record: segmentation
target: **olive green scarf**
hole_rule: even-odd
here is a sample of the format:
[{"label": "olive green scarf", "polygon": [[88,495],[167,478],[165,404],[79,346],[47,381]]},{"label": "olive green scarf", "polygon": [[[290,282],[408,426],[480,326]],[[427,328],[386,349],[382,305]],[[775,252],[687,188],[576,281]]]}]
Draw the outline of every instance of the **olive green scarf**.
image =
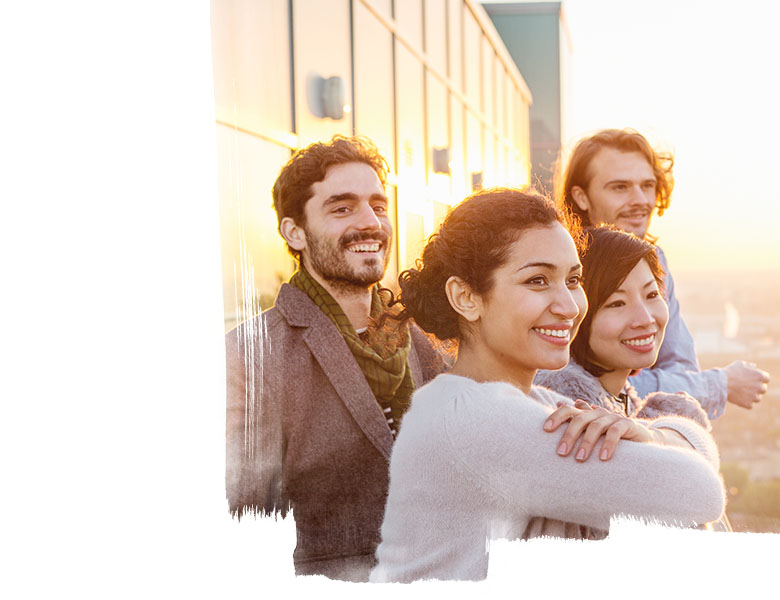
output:
[{"label": "olive green scarf", "polygon": [[379,325],[381,316],[387,309],[387,304],[375,286],[372,290],[372,297],[369,328],[359,335],[336,300],[301,266],[292,276],[289,283],[304,292],[333,322],[342,335],[382,409],[394,433],[398,431],[402,417],[408,408],[414,385],[408,363],[408,359],[411,346],[411,337],[406,326],[401,326],[394,319],[387,319]]}]

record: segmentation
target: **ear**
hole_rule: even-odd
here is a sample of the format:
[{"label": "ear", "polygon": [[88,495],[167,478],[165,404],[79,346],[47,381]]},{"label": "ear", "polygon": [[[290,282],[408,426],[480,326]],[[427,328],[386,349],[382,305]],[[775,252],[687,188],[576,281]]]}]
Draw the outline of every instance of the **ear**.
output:
[{"label": "ear", "polygon": [[296,224],[292,218],[288,217],[284,217],[281,221],[279,227],[280,234],[292,249],[300,252],[306,248],[306,235],[304,229]]},{"label": "ear", "polygon": [[585,191],[581,187],[577,186],[573,186],[571,190],[571,194],[572,198],[578,207],[584,212],[588,212],[590,205],[589,200]]},{"label": "ear", "polygon": [[449,303],[456,312],[469,322],[475,322],[481,317],[482,304],[481,297],[471,289],[469,285],[457,276],[451,276],[445,284],[445,290]]}]

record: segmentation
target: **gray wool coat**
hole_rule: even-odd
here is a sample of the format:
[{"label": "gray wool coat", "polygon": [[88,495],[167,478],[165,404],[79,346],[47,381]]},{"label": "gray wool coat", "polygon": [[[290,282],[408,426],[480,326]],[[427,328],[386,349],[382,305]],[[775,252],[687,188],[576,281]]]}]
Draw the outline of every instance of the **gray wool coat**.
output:
[{"label": "gray wool coat", "polygon": [[[292,507],[297,530],[297,544],[293,556],[297,575],[321,574],[331,578],[364,581],[374,564],[388,489],[388,468],[393,438],[381,409],[344,340],[332,321],[299,289],[283,283],[274,306],[226,335],[227,373],[227,409],[226,488],[230,511],[239,517],[247,513],[284,516]],[[446,364],[417,325],[411,324],[412,345],[409,362],[416,388],[446,369]]]}]

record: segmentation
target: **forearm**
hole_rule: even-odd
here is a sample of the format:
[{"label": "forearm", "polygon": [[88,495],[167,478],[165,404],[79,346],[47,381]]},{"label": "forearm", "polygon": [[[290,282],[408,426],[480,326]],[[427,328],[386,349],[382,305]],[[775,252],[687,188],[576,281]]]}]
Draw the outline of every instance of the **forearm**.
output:
[{"label": "forearm", "polygon": [[670,416],[658,418],[649,423],[655,437],[654,442],[660,445],[694,450],[708,461],[716,471],[720,468],[718,448],[711,434],[692,420],[679,417]]},{"label": "forearm", "polygon": [[710,369],[703,371],[687,371],[681,368],[671,367],[664,368],[656,366],[650,369],[645,369],[628,379],[642,398],[654,392],[664,392],[671,393],[686,392],[698,400],[710,419],[716,418],[722,414],[726,404],[728,380],[722,369]]},{"label": "forearm", "polygon": [[[591,460],[581,463],[570,457],[559,457],[556,452],[559,435],[542,431],[542,425],[552,411],[540,406],[527,406],[526,414],[506,413],[498,416],[473,414],[454,439],[474,438],[475,428],[479,430],[479,437],[490,443],[470,444],[461,451],[455,443],[452,454],[462,457],[469,471],[479,478],[479,485],[494,490],[496,496],[515,504],[514,509],[531,516],[540,516],[601,528],[607,528],[613,515],[628,515],[656,519],[664,523],[689,525],[718,519],[723,509],[724,499],[722,485],[713,462],[688,449],[651,443],[624,442],[610,461]],[[660,419],[650,427],[667,426],[683,434],[698,451],[707,447],[705,431],[688,434],[684,424],[675,423],[673,419]]]}]

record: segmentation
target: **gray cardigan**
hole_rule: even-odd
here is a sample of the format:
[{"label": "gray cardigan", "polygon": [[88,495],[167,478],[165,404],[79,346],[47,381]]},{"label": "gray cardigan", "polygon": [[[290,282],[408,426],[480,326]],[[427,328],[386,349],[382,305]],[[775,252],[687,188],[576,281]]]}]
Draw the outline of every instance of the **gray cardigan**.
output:
[{"label": "gray cardigan", "polygon": [[[624,414],[623,406],[612,397],[603,387],[597,378],[572,359],[564,368],[556,371],[539,371],[535,379],[534,384],[548,388],[574,400],[581,399],[611,411]],[[665,415],[676,415],[690,418],[709,431],[711,426],[707,415],[696,400],[684,392],[676,393],[652,392],[642,400],[631,385],[627,384],[626,390],[629,400],[629,412],[627,416],[643,418],[653,418]]]}]

